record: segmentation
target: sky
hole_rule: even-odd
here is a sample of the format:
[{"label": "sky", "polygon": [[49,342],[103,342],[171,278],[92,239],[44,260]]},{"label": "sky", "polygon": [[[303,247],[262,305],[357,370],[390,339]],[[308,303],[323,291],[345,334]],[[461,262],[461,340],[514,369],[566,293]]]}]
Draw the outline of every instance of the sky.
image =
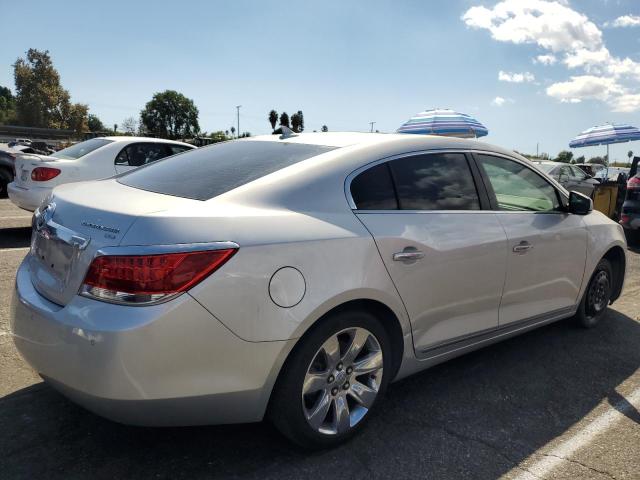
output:
[{"label": "sky", "polygon": [[[372,120],[381,132],[392,132],[415,113],[432,108],[449,108],[472,115],[489,128],[488,142],[527,153],[549,152],[552,156],[567,148],[569,140],[586,128],[608,122],[640,125],[640,0],[366,0],[307,2],[240,0],[229,2],[199,1],[171,2],[167,1],[51,2],[0,0],[3,14],[3,40],[0,49],[0,84],[14,89],[12,64],[30,48],[48,50],[73,101],[83,103],[107,125],[120,124],[126,117],[136,116],[155,92],[172,88],[193,99],[200,112],[200,127],[207,131],[225,130],[236,124],[236,105],[240,105],[240,128],[255,135],[269,133],[268,111],[304,112],[305,131],[319,130],[325,123],[330,130],[368,131]],[[626,160],[628,149],[640,151],[639,143],[611,146],[611,159]],[[603,155],[606,147],[573,150],[575,155]]]}]

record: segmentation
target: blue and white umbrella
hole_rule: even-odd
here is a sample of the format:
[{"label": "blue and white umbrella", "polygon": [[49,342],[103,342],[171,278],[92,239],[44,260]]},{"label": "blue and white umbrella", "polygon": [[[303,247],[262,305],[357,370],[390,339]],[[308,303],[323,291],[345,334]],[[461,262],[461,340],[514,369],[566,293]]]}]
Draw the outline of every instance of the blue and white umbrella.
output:
[{"label": "blue and white umbrella", "polygon": [[471,116],[448,109],[434,109],[421,112],[412,117],[397,130],[398,133],[424,134],[450,136],[466,138],[475,138],[488,135],[488,129],[482,124]]},{"label": "blue and white umbrella", "polygon": [[570,141],[569,148],[577,148],[601,145],[607,145],[607,164],[609,161],[609,144],[621,143],[640,140],[640,129],[626,124],[606,124],[587,129]]},{"label": "blue and white umbrella", "polygon": [[593,127],[586,130],[573,139],[569,143],[570,148],[576,148],[627,142],[631,141],[640,140],[640,129],[626,124],[607,124]]}]

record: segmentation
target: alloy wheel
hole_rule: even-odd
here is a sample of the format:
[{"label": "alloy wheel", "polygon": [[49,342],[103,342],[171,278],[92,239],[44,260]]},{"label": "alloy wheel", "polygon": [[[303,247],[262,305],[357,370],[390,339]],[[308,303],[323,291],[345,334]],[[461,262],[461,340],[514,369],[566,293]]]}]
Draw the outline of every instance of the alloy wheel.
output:
[{"label": "alloy wheel", "polygon": [[381,383],[383,372],[383,354],[379,342],[373,334],[364,328],[354,327],[342,330],[328,338],[317,351],[307,370],[302,389],[302,404],[305,417],[311,428],[320,433],[330,435],[342,434],[357,425],[366,415],[376,399]]}]

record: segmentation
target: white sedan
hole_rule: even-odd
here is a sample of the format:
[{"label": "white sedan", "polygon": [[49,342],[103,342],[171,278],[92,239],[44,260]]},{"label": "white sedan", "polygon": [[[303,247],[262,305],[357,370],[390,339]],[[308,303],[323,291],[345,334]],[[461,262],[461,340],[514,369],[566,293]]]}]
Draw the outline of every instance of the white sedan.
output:
[{"label": "white sedan", "polygon": [[172,155],[195,148],[194,146],[181,142],[153,138],[120,136],[95,138],[79,143],[48,156],[32,154],[22,155],[15,160],[15,180],[8,185],[7,191],[11,201],[19,207],[33,212],[51,192],[54,187],[67,183],[107,178]]}]

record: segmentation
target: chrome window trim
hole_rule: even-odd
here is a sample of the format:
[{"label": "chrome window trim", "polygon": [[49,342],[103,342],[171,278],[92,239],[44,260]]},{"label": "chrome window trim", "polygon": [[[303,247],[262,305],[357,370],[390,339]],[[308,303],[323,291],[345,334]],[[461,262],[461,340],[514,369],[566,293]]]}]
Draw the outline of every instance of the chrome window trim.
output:
[{"label": "chrome window trim", "polygon": [[230,241],[218,241],[214,242],[194,243],[176,244],[154,245],[109,246],[99,249],[93,258],[106,255],[119,255],[123,256],[130,255],[156,255],[170,253],[192,252],[201,251],[208,251],[235,248],[233,249],[239,249],[240,247],[237,243]]},{"label": "chrome window trim", "polygon": [[[477,210],[361,210],[357,208],[351,194],[350,188],[352,180],[361,173],[379,164],[413,156],[428,154],[447,153],[476,154],[485,154],[500,157],[514,161],[528,168],[534,167],[532,170],[546,180],[562,195],[568,198],[568,192],[558,183],[543,172],[535,167],[534,163],[527,160],[525,161],[513,156],[491,150],[475,149],[434,149],[413,151],[382,158],[375,160],[364,165],[351,172],[345,179],[344,190],[346,198],[350,208],[355,213],[387,213],[391,214],[404,213],[468,213],[489,212],[496,213],[505,211],[495,210],[485,210],[481,209]],[[504,212],[507,213],[524,213],[522,212]]]}]

